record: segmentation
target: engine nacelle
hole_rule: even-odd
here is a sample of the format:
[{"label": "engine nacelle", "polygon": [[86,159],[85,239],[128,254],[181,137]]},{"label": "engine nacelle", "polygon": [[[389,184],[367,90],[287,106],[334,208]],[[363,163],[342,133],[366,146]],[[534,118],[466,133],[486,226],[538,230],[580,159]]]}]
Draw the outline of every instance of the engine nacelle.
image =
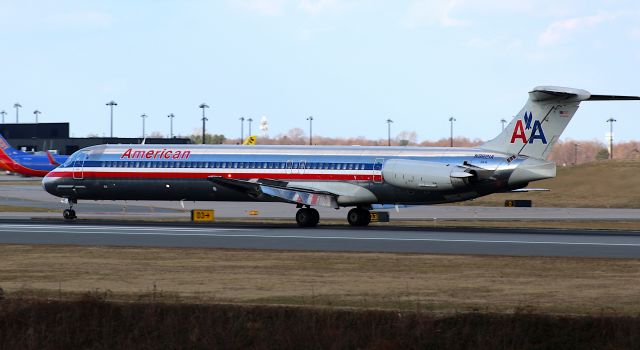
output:
[{"label": "engine nacelle", "polygon": [[400,159],[390,159],[385,162],[382,173],[385,182],[398,187],[409,189],[436,191],[448,191],[466,186],[476,175],[473,173],[465,172],[466,169],[459,166],[423,161]]}]

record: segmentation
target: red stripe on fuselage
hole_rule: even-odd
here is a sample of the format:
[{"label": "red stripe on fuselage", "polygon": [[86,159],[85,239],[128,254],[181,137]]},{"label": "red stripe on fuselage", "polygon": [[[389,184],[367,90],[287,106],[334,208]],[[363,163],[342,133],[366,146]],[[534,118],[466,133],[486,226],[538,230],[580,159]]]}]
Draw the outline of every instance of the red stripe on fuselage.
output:
[{"label": "red stripe on fuselage", "polygon": [[[221,172],[199,172],[195,173],[177,172],[172,173],[168,172],[122,172],[84,171],[81,177],[95,179],[102,179],[125,178],[134,179],[138,178],[145,179],[205,179],[210,176],[217,176],[234,179],[252,179],[259,178],[289,180],[313,180],[372,181],[372,175],[352,174],[323,174],[313,173],[297,174],[275,173],[243,173]],[[49,177],[64,177],[72,178],[75,172],[71,171],[58,171],[60,170],[49,173]],[[82,174],[77,171],[76,177]]]}]

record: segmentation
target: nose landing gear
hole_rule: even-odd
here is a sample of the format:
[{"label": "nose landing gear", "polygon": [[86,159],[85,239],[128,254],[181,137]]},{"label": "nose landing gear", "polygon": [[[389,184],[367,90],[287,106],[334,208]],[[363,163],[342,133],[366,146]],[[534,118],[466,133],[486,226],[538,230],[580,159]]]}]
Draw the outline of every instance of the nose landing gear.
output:
[{"label": "nose landing gear", "polygon": [[68,221],[77,219],[76,213],[74,209],[73,211],[73,205],[76,204],[77,204],[77,200],[73,199],[69,199],[68,201],[69,205],[69,209],[65,209],[63,212],[63,218]]}]

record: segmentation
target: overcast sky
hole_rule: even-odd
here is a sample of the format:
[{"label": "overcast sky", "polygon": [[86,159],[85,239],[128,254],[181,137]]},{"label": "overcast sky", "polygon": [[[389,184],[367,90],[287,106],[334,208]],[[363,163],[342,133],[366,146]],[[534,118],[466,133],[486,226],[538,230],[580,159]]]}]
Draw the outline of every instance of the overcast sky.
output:
[{"label": "overcast sky", "polygon": [[[33,122],[35,109],[42,111],[41,122],[70,122],[75,137],[109,134],[108,100],[115,100],[115,136],[132,137],[141,136],[141,113],[147,113],[147,132],[169,133],[168,113],[175,113],[174,133],[186,135],[201,127],[199,103],[209,103],[207,130],[234,138],[240,135],[239,117],[268,118],[271,136],[295,127],[308,128],[307,116],[314,115],[314,134],[326,136],[386,138],[386,118],[394,119],[393,133],[416,130],[419,140],[447,138],[449,131],[448,117],[456,117],[455,135],[487,140],[501,130],[500,119],[512,117],[524,104],[529,90],[538,85],[555,85],[582,88],[594,93],[640,95],[640,3],[636,0],[585,1],[531,0],[506,1],[494,0],[391,1],[373,0],[174,0],[137,1],[0,0],[0,110],[7,110],[7,121],[15,122],[14,102],[21,102],[20,121]],[[604,140],[609,117],[616,117],[616,140],[640,139],[640,102],[592,102],[583,104],[562,138]]]}]

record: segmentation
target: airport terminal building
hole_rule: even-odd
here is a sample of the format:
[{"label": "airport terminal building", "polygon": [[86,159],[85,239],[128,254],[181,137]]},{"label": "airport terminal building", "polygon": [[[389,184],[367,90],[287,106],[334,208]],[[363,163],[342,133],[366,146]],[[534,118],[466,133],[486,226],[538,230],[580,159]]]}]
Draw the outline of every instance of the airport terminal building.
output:
[{"label": "airport terminal building", "polygon": [[[62,155],[69,155],[82,148],[102,144],[140,144],[143,138],[122,138],[98,137],[76,138],[69,136],[69,123],[8,123],[6,124],[0,124],[0,133],[14,148],[29,151],[34,151],[53,150]],[[192,142],[189,138],[146,138],[145,144],[187,144]]]}]

